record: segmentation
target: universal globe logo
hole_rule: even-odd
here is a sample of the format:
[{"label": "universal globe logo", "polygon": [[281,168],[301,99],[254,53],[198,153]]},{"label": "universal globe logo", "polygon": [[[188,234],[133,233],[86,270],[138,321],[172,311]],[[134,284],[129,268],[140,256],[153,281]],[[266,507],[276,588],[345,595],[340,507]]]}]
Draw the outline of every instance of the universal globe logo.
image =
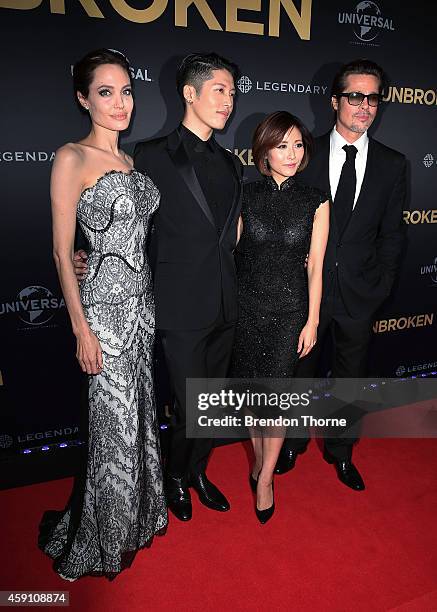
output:
[{"label": "universal globe logo", "polygon": [[437,258],[436,256],[431,264],[422,265],[420,269],[420,273],[422,277],[423,276],[428,275],[432,282],[432,286],[437,286]]},{"label": "universal globe logo", "polygon": [[341,24],[348,24],[352,25],[355,36],[363,43],[369,43],[373,41],[378,37],[382,30],[388,30],[395,31],[393,20],[384,16],[380,8],[375,2],[369,1],[361,1],[356,6],[354,13],[343,12],[338,14],[338,22]]},{"label": "universal globe logo", "polygon": [[241,93],[247,93],[251,90],[253,85],[252,82],[249,77],[245,76],[241,76],[239,80],[237,82],[237,86]]},{"label": "universal globe logo", "polygon": [[433,164],[434,162],[434,158],[432,154],[430,153],[429,153],[425,155],[423,159],[423,163],[426,168],[430,168]]},{"label": "universal globe logo", "polygon": [[53,317],[56,311],[65,306],[65,302],[63,298],[59,298],[53,295],[51,291],[45,287],[37,285],[26,287],[19,292],[15,301],[0,304],[0,315],[11,313],[16,313],[21,321],[30,326],[40,326],[49,322]]}]

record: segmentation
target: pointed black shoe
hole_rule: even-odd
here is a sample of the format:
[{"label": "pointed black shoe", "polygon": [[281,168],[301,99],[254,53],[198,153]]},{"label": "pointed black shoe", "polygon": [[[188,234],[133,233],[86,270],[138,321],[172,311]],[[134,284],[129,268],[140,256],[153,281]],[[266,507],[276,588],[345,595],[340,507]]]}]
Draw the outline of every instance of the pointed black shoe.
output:
[{"label": "pointed black shoe", "polygon": [[361,476],[358,470],[350,459],[338,459],[330,455],[325,449],[323,457],[328,464],[334,464],[337,472],[338,479],[349,488],[356,491],[360,491],[365,489],[365,485]]},{"label": "pointed black shoe", "polygon": [[167,474],[165,480],[165,490],[168,507],[177,518],[182,521],[189,521],[192,517],[192,508],[190,492],[183,477],[178,477]]},{"label": "pointed black shoe", "polygon": [[274,473],[279,475],[284,474],[293,469],[295,466],[298,454],[298,451],[292,450],[285,450],[285,451],[281,449],[274,471]]},{"label": "pointed black shoe", "polygon": [[274,493],[274,484],[272,481],[272,487],[273,503],[270,507],[266,509],[260,510],[257,508],[256,501],[255,504],[255,512],[258,519],[261,524],[265,524],[266,523],[270,520],[273,515],[275,510]]},{"label": "pointed black shoe", "polygon": [[198,494],[201,503],[211,509],[222,512],[228,511],[230,508],[230,504],[226,498],[213,483],[209,481],[205,473],[203,472],[192,476],[190,481],[191,485]]}]

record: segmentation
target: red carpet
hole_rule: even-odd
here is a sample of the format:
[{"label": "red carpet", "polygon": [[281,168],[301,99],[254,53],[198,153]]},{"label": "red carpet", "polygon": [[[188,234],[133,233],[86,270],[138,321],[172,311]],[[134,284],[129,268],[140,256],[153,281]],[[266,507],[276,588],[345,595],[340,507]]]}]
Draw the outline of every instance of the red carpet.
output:
[{"label": "red carpet", "polygon": [[167,534],[155,540],[151,549],[139,552],[131,568],[111,582],[101,578],[85,578],[69,584],[53,574],[50,561],[36,547],[38,523],[44,510],[62,507],[70,492],[71,479],[0,492],[2,515],[0,531],[2,557],[0,561],[0,590],[69,590],[70,609],[96,612],[150,610],[284,610],[336,612],[393,610],[404,612],[437,610],[437,440],[363,440],[353,455],[367,485],[367,490],[359,493],[350,491],[337,481],[333,468],[324,462],[314,441],[305,455],[299,457],[295,471],[277,478],[275,489],[277,510],[272,520],[264,527],[257,523],[247,480],[248,468],[247,452],[242,443],[215,449],[209,468],[210,477],[225,491],[232,505],[231,512],[220,514],[202,507],[194,495],[193,520],[185,525],[172,518]]}]

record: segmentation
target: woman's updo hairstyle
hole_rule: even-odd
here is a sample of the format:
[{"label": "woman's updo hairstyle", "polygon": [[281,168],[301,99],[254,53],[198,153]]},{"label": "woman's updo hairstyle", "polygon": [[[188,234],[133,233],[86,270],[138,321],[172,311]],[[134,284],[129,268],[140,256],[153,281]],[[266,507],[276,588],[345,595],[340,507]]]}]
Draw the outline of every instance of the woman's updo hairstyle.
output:
[{"label": "woman's updo hairstyle", "polygon": [[109,64],[118,65],[126,71],[131,81],[130,65],[127,57],[119,51],[112,49],[101,48],[88,53],[73,66],[73,83],[75,92],[80,92],[86,98],[89,94],[89,87],[93,80],[96,68],[102,65]]}]

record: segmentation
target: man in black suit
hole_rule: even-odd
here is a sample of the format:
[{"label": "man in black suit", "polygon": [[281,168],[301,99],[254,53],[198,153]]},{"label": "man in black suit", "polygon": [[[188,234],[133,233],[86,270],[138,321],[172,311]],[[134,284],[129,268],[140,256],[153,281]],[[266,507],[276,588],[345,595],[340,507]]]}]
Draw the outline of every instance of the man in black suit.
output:
[{"label": "man in black suit", "polygon": [[[296,375],[303,378],[315,376],[322,342],[328,331],[333,340],[332,373],[333,378],[358,378],[366,376],[366,362],[372,330],[373,314],[390,293],[397,270],[403,241],[402,216],[406,192],[406,161],[404,155],[367,136],[367,131],[376,117],[384,82],[383,71],[376,63],[365,59],[350,62],[342,67],[333,82],[331,103],[336,115],[336,122],[332,131],[317,139],[314,155],[308,167],[301,175],[304,181],[331,194],[332,199],[330,230],[323,271],[323,291],[317,345],[309,355],[301,361]],[[366,487],[352,460],[352,447],[355,440],[347,437],[325,438],[324,458],[335,465],[340,481],[354,490],[362,490]],[[297,455],[305,450],[308,438],[285,439],[275,472],[279,474],[287,472],[294,467]]]},{"label": "man in black suit", "polygon": [[186,378],[226,377],[232,348],[237,310],[236,276],[233,252],[236,244],[241,192],[241,164],[235,156],[218,145],[213,136],[213,129],[223,129],[233,109],[235,90],[236,65],[212,53],[203,55],[194,54],[185,58],[177,72],[177,88],[185,106],[185,113],[181,125],[168,136],[137,144],[134,155],[134,166],[149,175],[161,192],[160,206],[155,216],[151,244],[153,256],[156,326],[159,331],[175,396],[175,407],[166,472],[166,490],[169,507],[180,520],[190,520],[192,511],[189,487],[196,489],[202,504],[219,511],[229,510],[229,504],[224,495],[206,477],[205,470],[212,439],[186,439]]}]

